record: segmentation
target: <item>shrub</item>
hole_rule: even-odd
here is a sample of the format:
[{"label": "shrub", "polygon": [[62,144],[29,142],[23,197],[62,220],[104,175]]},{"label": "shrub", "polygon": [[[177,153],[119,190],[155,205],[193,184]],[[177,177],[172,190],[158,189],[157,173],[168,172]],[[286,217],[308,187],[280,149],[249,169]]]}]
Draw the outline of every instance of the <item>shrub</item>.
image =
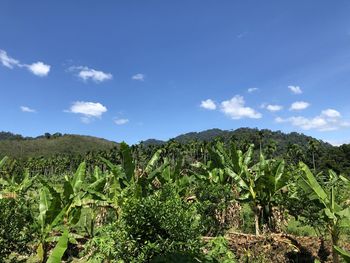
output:
[{"label": "shrub", "polygon": [[25,254],[29,252],[29,248],[28,244],[32,239],[32,234],[33,234],[31,226],[32,226],[33,220],[31,216],[31,212],[27,202],[22,198],[18,197],[16,198],[8,198],[0,199],[0,260],[1,262],[6,258],[12,253],[15,252],[18,254]]},{"label": "shrub", "polygon": [[148,262],[162,259],[179,257],[183,258],[196,257],[196,255],[201,255],[200,224],[200,216],[197,212],[194,206],[183,201],[176,191],[174,186],[170,184],[148,196],[142,197],[135,195],[136,191],[129,189],[128,194],[124,197],[121,206],[121,217],[113,224],[99,229],[97,234],[86,246],[86,254],[89,249],[94,250],[92,258],[113,258],[114,261],[122,260],[126,262]]},{"label": "shrub", "polygon": [[234,218],[235,212],[237,212],[237,216],[238,218],[239,211],[231,211],[230,208],[234,199],[233,193],[230,185],[214,184],[201,183],[197,185],[195,190],[195,194],[198,201],[196,204],[198,211],[202,217],[202,234],[209,236],[215,236],[220,234],[224,234],[225,230],[229,229],[233,222],[236,218]]},{"label": "shrub", "polygon": [[218,236],[209,241],[205,246],[206,253],[206,257],[208,262],[212,261],[213,262],[228,263],[232,263],[236,262],[235,256],[233,252],[229,249],[228,245],[228,241],[223,237],[222,236]]}]

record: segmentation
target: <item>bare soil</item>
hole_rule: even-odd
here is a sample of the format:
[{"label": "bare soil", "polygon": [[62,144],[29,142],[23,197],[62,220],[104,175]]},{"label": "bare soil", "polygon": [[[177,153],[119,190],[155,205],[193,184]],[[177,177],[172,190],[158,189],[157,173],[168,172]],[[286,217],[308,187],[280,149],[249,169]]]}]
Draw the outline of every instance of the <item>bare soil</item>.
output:
[{"label": "bare soil", "polygon": [[[313,263],[316,258],[322,262],[332,262],[331,251],[331,243],[327,240],[325,241],[317,237],[305,237],[282,234],[271,234],[256,236],[257,235],[238,233],[231,233],[226,236],[231,249],[235,254],[239,261],[250,262],[254,260],[261,262],[288,263],[292,262],[305,263]],[[350,250],[350,243],[342,244],[343,248]],[[204,239],[210,239],[209,237]]]}]

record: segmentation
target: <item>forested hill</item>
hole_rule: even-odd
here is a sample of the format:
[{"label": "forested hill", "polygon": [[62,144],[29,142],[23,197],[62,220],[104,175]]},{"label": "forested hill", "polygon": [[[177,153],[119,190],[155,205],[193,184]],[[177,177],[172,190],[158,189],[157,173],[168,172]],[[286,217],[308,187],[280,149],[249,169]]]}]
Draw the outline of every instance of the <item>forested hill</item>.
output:
[{"label": "forested hill", "polygon": [[[209,142],[219,138],[225,141],[234,141],[237,147],[242,149],[248,144],[253,143],[258,150],[261,145],[263,152],[275,157],[290,158],[307,162],[310,160],[311,153],[314,152],[315,157],[319,167],[323,170],[331,169],[348,174],[350,174],[350,144],[345,144],[338,147],[332,145],[328,143],[300,133],[294,132],[288,133],[284,133],[280,131],[273,131],[266,129],[261,130],[254,128],[241,128],[234,130],[227,131],[229,130],[212,129],[199,132],[192,132],[180,135],[170,140],[176,142],[184,144],[195,141],[205,141]],[[157,140],[147,140],[142,144],[155,146],[168,143]]]},{"label": "forested hill", "polygon": [[[262,151],[269,156],[292,160],[296,161],[301,160],[309,164],[311,154],[314,154],[318,166],[323,170],[332,169],[350,174],[350,144],[335,147],[330,144],[296,132],[287,134],[280,131],[262,130],[247,128],[242,128],[230,131],[217,129],[212,129],[200,132],[193,132],[177,136],[167,142],[153,139],[148,140],[143,142],[139,145],[135,145],[134,149],[139,148],[145,149],[146,157],[151,152],[158,148],[167,147],[174,142],[183,144],[187,144],[191,148],[194,142],[212,141],[219,138],[225,141],[235,142],[236,146],[241,149],[245,149],[247,145],[253,143],[257,150],[261,147]],[[75,158],[81,161],[86,157],[87,153],[96,153],[96,156],[104,155],[106,157],[113,153],[118,143],[95,137],[90,136],[63,134],[58,133],[52,134],[47,133],[41,136],[33,138],[7,132],[0,132],[0,158],[6,155],[18,159],[24,159],[32,157],[51,157],[59,155],[68,158]],[[136,146],[149,146],[151,147],[139,147]]]},{"label": "forested hill", "polygon": [[[297,144],[301,146],[307,146],[310,140],[315,140],[315,138],[299,133],[295,132],[288,133],[284,133],[280,131],[273,131],[266,129],[260,130],[256,128],[240,128],[235,130],[231,130],[211,129],[199,132],[192,132],[180,135],[172,139],[173,140],[182,143],[187,143],[195,140],[202,141],[212,141],[218,138],[221,138],[225,140],[229,140],[234,139],[238,144],[247,143],[253,143],[258,146],[260,143],[265,144],[272,140],[280,147],[285,148],[291,144]],[[151,139],[143,142],[145,144],[158,144],[167,143],[164,141]],[[318,141],[322,147],[333,147],[329,143],[318,140]]]},{"label": "forested hill", "polygon": [[45,135],[39,136],[34,138],[30,137],[26,137],[8,132],[0,132],[0,158],[6,155],[10,157],[23,158],[44,156],[47,157],[60,154],[73,156],[80,155],[84,155],[88,152],[93,151],[107,151],[118,145],[117,143],[96,137],[88,136],[64,134],[57,133],[53,134],[46,133]]}]

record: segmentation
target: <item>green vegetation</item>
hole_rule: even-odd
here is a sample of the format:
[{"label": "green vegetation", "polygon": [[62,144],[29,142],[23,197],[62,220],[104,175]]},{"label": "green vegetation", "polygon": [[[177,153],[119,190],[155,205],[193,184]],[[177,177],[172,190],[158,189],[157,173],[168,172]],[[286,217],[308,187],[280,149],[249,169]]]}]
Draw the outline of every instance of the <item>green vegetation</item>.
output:
[{"label": "green vegetation", "polygon": [[[332,257],[333,262],[339,262],[339,253],[346,261],[350,226],[350,182],[348,174],[327,169],[320,163],[320,150],[329,151],[335,148],[321,142],[305,141],[279,153],[279,144],[262,131],[256,140],[248,141],[230,135],[209,141],[170,140],[166,143],[129,145],[122,143],[111,149],[92,151],[84,155],[69,157],[65,155],[25,158],[4,157],[0,162],[0,262],[11,262],[220,262],[271,262],[271,255],[262,253],[254,254],[253,246],[241,247],[233,246],[236,241],[242,246],[253,238],[268,242],[284,235],[302,236],[317,237],[331,243]],[[289,245],[294,251],[282,253],[286,263],[308,255],[309,263],[322,256],[309,255],[295,242]],[[19,141],[58,140],[65,137],[32,139],[11,138],[6,134],[6,143]],[[246,238],[244,242],[239,242],[238,238]],[[299,255],[293,253],[297,248]]]},{"label": "green vegetation", "polygon": [[113,142],[98,138],[89,136],[73,135],[63,135],[59,133],[52,134],[46,133],[45,135],[34,138],[22,137],[22,136],[4,132],[0,132],[0,156],[5,156],[14,157],[18,159],[41,157],[51,157],[59,155],[70,156],[86,155],[88,152],[105,151],[109,150],[118,145]]}]

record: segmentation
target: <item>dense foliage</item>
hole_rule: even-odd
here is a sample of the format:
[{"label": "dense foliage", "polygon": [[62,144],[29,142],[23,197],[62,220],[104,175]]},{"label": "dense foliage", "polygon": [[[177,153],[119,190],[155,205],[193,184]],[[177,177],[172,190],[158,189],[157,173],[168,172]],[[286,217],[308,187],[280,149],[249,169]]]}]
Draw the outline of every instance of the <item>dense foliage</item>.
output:
[{"label": "dense foliage", "polygon": [[226,235],[231,232],[253,232],[258,236],[281,232],[297,234],[309,234],[311,229],[324,239],[329,239],[333,246],[333,262],[339,262],[338,253],[345,257],[347,252],[342,247],[349,236],[350,218],[350,183],[348,174],[326,169],[321,163],[320,149],[334,149],[330,146],[310,139],[305,141],[306,145],[294,144],[280,154],[276,140],[266,143],[263,131],[256,140],[248,141],[231,136],[223,137],[210,141],[182,141],[174,140],[160,144],[138,144],[130,147],[124,143],[111,150],[94,152],[75,158],[69,158],[63,155],[51,157],[26,159],[6,157],[0,161],[0,261],[11,262],[25,261],[30,262],[220,262],[246,262],[249,258],[249,251],[244,255],[235,255],[229,248],[229,240]]}]

